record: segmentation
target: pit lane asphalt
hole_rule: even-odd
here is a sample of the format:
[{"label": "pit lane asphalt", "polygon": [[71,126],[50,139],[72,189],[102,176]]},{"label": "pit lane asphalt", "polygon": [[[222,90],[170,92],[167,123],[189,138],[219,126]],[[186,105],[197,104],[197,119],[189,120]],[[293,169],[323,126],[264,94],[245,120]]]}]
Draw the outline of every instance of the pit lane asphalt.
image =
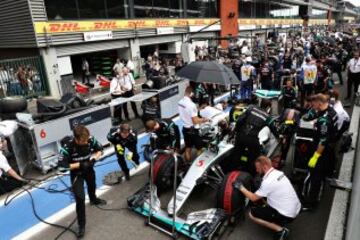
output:
[{"label": "pit lane asphalt", "polygon": [[[132,178],[130,182],[124,182],[115,186],[101,197],[109,202],[104,208],[125,208],[119,211],[103,211],[94,206],[87,204],[86,209],[87,217],[86,234],[84,239],[99,239],[103,240],[122,239],[140,240],[151,239],[169,239],[169,237],[160,232],[145,226],[145,218],[127,209],[126,198],[131,195],[142,186],[148,180],[147,168]],[[328,216],[330,211],[331,201],[334,191],[328,187],[326,187],[321,204],[317,210],[313,212],[307,212],[301,213],[297,219],[289,226],[291,230],[290,240],[319,240],[323,238]],[[235,240],[235,239],[252,240],[267,240],[272,238],[272,232],[253,223],[246,217],[245,221],[240,222],[231,232],[231,228],[223,235],[222,239]],[[215,207],[215,195],[212,189],[206,187],[194,193],[191,198],[184,207],[184,212],[188,212]],[[35,240],[53,239],[62,231],[48,226],[48,228],[31,238]],[[75,217],[75,211],[57,223],[68,226]],[[60,238],[65,240],[76,239],[73,234],[67,232]],[[161,197],[162,203],[162,207],[166,207],[169,196]],[[71,228],[77,231],[77,223]],[[181,236],[180,239],[186,239]]]},{"label": "pit lane asphalt", "polygon": [[[170,239],[168,236],[150,227],[145,226],[145,218],[133,212],[127,208],[126,198],[133,194],[144,185],[148,178],[147,169],[133,177],[130,182],[125,182],[114,186],[101,197],[109,202],[104,208],[124,208],[119,211],[104,211],[88,204],[86,205],[87,221],[85,239],[113,240],[117,239],[122,240],[155,240]],[[334,190],[326,184],[321,202],[316,210],[312,212],[302,212],[293,223],[289,224],[290,232],[289,240],[321,240],[324,236],[334,194]],[[221,239],[228,240],[267,240],[272,239],[272,232],[262,227],[255,224],[246,215],[245,221],[241,222],[233,229],[226,232]],[[194,192],[190,199],[184,207],[184,212],[188,212],[215,207],[215,192],[209,188],[204,188],[198,192]],[[62,230],[51,227],[45,229],[31,238],[35,240],[54,239]],[[69,225],[76,216],[74,206],[74,210],[70,215],[55,223],[65,225]],[[73,234],[66,232],[60,239],[69,240],[76,239]],[[343,86],[338,86],[341,96],[344,96],[346,92],[346,82]],[[162,207],[166,207],[168,202],[164,200],[169,196],[161,197],[162,203]],[[75,223],[72,229],[77,230],[77,224]],[[183,236],[179,239],[185,239]],[[340,160],[338,164],[342,164]]]}]

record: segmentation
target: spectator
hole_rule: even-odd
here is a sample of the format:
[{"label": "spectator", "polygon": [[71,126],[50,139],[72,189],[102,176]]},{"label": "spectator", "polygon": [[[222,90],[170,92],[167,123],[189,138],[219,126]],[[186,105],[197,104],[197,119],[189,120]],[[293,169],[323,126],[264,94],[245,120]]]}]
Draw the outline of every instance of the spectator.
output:
[{"label": "spectator", "polygon": [[116,75],[119,71],[121,71],[124,66],[124,64],[119,60],[121,59],[117,58],[116,62],[113,67],[113,70]]}]

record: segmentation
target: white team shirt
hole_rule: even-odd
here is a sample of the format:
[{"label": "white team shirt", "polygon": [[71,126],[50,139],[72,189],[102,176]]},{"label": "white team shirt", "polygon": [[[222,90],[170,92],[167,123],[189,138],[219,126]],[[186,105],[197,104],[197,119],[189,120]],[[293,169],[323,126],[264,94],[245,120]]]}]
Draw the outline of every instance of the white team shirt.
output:
[{"label": "white team shirt", "polygon": [[360,58],[356,60],[357,59],[353,58],[348,62],[348,67],[352,74],[353,73],[360,73]]},{"label": "white team shirt", "polygon": [[281,214],[284,216],[291,218],[295,218],[299,213],[301,209],[301,204],[295,191],[289,180],[284,173],[278,170],[271,168],[264,176],[260,187],[255,193],[256,195],[267,198],[267,203]]},{"label": "white team shirt", "polygon": [[11,168],[6,158],[3,154],[1,150],[0,153],[0,178],[3,174],[4,173],[8,172]]},{"label": "white team shirt", "polygon": [[314,84],[315,81],[317,76],[317,69],[316,65],[312,64],[304,64],[302,68],[303,68],[304,76],[304,84]]},{"label": "white team shirt", "polygon": [[337,101],[334,105],[333,107],[336,112],[338,117],[337,120],[337,126],[339,130],[340,130],[345,120],[346,121],[350,121],[350,118],[348,114],[343,107],[342,103],[339,101]]},{"label": "white team shirt", "polygon": [[185,97],[181,99],[178,104],[178,108],[180,119],[183,121],[184,125],[185,128],[189,128],[193,127],[198,128],[198,126],[195,126],[192,121],[192,117],[194,117],[198,116],[198,110],[195,104],[188,96],[183,96]]},{"label": "white team shirt", "polygon": [[204,107],[206,108],[201,109],[199,113],[201,117],[206,118],[210,120],[211,120],[211,125],[215,126],[216,125],[217,125],[220,120],[225,119],[225,117],[229,114],[227,114],[220,110],[214,107],[208,106]]}]

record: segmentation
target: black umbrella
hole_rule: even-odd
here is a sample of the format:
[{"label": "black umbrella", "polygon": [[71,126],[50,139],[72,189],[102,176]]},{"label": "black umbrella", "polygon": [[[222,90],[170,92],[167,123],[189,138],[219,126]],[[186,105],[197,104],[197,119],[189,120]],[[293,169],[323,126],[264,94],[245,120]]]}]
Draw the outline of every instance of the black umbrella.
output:
[{"label": "black umbrella", "polygon": [[180,77],[186,78],[194,82],[213,83],[223,85],[240,84],[239,80],[232,70],[224,65],[211,61],[197,61],[190,64],[182,68],[177,74]]}]

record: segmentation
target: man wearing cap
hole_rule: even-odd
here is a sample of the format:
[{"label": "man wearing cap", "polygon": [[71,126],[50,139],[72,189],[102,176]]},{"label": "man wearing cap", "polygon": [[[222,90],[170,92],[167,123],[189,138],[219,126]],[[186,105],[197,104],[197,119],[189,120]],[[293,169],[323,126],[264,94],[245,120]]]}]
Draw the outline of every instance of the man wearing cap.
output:
[{"label": "man wearing cap", "polygon": [[129,170],[126,163],[125,158],[125,150],[127,147],[128,151],[126,155],[126,159],[132,163],[136,168],[139,164],[139,155],[137,149],[137,135],[132,130],[129,124],[123,123],[118,127],[112,128],[108,134],[107,138],[114,146],[117,157],[118,162],[120,167],[124,174],[126,180],[130,180]]}]

